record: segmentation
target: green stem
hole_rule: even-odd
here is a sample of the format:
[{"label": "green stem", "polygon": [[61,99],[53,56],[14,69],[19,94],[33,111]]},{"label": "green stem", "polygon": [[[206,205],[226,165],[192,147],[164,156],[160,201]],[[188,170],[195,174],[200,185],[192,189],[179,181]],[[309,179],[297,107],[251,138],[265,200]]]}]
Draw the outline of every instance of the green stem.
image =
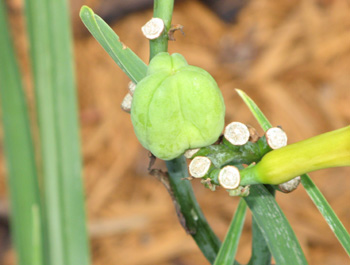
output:
[{"label": "green stem", "polygon": [[174,0],[154,0],[154,13],[153,17],[160,18],[162,19],[165,25],[165,29],[162,35],[156,39],[154,40],[150,40],[150,60],[157,54],[161,52],[167,52],[168,48],[168,32],[171,26],[172,15],[173,11],[174,4]]},{"label": "green stem", "polygon": [[187,168],[187,164],[185,159],[182,155],[181,157],[166,162],[166,164],[168,169],[170,185],[176,201],[178,204],[181,212],[185,221],[184,225],[208,260],[212,263],[214,262],[220,247],[220,242],[208,224],[202,212],[194,195],[190,181],[182,179],[188,177]]},{"label": "green stem", "polygon": [[259,162],[263,156],[267,153],[272,150],[267,144],[265,137],[261,137],[256,143],[249,142],[244,145],[240,146],[233,146],[230,144],[225,143],[207,146],[200,149],[192,158],[199,156],[206,156],[211,160],[215,167],[220,168],[226,165],[250,164],[253,162]]},{"label": "green stem", "polygon": [[270,184],[280,184],[300,175],[317,170],[333,167],[350,166],[350,125],[343,128],[316,136],[308,139],[267,153],[256,166],[249,167],[241,171],[241,185],[245,185],[261,183]]}]

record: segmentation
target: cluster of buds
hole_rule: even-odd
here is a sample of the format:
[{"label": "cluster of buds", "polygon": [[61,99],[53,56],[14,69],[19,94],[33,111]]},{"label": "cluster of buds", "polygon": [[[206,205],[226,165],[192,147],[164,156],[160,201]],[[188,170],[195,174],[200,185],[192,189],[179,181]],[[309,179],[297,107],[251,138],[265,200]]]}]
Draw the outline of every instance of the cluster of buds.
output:
[{"label": "cluster of buds", "polygon": [[[265,132],[264,136],[260,137],[254,128],[239,122],[233,122],[225,127],[223,138],[221,142],[208,147],[188,150],[185,154],[186,158],[192,159],[189,165],[190,179],[199,178],[204,185],[211,190],[215,190],[217,186],[221,186],[227,190],[231,196],[247,196],[249,193],[249,185],[245,186],[241,186],[241,175],[240,170],[244,170],[244,165],[248,165],[252,166],[262,158],[267,153],[273,150],[278,149],[287,145],[287,134],[279,127],[271,128]],[[296,188],[300,181],[300,176],[294,179],[279,185],[278,189],[283,192],[290,192]]]}]

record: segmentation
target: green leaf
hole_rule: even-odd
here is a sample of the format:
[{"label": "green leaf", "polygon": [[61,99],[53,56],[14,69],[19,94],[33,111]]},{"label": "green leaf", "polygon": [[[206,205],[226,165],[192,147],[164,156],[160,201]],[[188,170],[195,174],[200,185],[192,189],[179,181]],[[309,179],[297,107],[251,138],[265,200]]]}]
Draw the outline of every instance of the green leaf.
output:
[{"label": "green leaf", "polygon": [[80,11],[80,16],[83,22],[87,28],[95,38],[112,58],[117,64],[128,76],[133,82],[138,83],[146,74],[147,70],[147,66],[131,49],[126,47],[123,43],[120,42],[118,35],[97,15],[87,6],[83,6]]},{"label": "green leaf", "polygon": [[[36,243],[33,239],[43,240],[43,232],[40,227],[36,227],[36,221],[42,213],[37,172],[35,161],[35,153],[30,128],[29,114],[23,89],[19,69],[10,35],[5,6],[5,1],[0,1],[0,61],[2,66],[0,68],[0,91],[1,107],[4,135],[4,148],[6,159],[8,178],[9,195],[11,202],[11,235],[13,239],[16,252],[17,261],[19,265],[26,265],[31,261],[36,261],[35,265],[43,265],[42,252],[38,251]],[[31,210],[35,207],[36,211]]]},{"label": "green leaf", "polygon": [[270,123],[266,117],[261,111],[252,99],[244,92],[242,90],[236,89],[236,90],[239,95],[243,100],[246,104],[252,113],[263,129],[265,131],[272,127],[271,123]]},{"label": "green leaf", "polygon": [[39,125],[43,180],[43,185],[45,204],[45,224],[49,242],[46,246],[50,265],[74,265],[78,264],[85,265],[90,263],[88,240],[86,228],[85,212],[82,179],[81,161],[75,83],[72,52],[72,45],[68,7],[66,0],[26,0],[27,25],[29,34],[31,53],[31,60],[34,77],[34,84],[36,95],[37,112]]},{"label": "green leaf", "polygon": [[262,185],[252,185],[250,188],[250,196],[243,197],[253,214],[253,217],[256,221],[277,264],[290,265],[299,264],[297,265],[307,264],[304,254],[296,237],[288,221],[276,201],[273,195]]},{"label": "green leaf", "polygon": [[320,212],[324,217],[333,232],[349,256],[350,258],[350,236],[348,232],[343,225],[325,198],[320,191],[307,174],[301,175],[301,182],[310,197]]},{"label": "green leaf", "polygon": [[217,257],[215,261],[214,265],[231,265],[234,263],[239,241],[242,231],[244,223],[246,212],[247,206],[244,200],[240,199],[238,206],[228,231],[225,237],[225,239],[221,246]]},{"label": "green leaf", "polygon": [[271,263],[271,254],[266,242],[266,241],[257,223],[257,222],[253,217],[252,224],[252,253],[248,265],[270,265]]}]

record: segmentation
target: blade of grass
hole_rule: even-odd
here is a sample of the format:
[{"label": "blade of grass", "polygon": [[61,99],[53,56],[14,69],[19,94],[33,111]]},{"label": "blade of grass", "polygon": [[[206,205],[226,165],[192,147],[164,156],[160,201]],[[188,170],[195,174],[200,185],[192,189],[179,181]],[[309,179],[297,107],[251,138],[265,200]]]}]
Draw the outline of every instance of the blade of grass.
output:
[{"label": "blade of grass", "polygon": [[242,90],[236,89],[237,92],[242,99],[248,107],[250,111],[251,111],[253,115],[259,123],[263,130],[265,131],[272,127],[271,123],[270,123],[266,117],[252,99],[244,92]]},{"label": "blade of grass", "polygon": [[60,191],[61,187],[59,179],[59,163],[57,155],[58,149],[56,138],[57,138],[54,104],[53,86],[52,59],[50,55],[50,29],[48,23],[48,7],[46,1],[29,0],[25,1],[27,26],[29,35],[31,62],[36,97],[37,115],[39,124],[41,155],[43,185],[45,222],[47,228],[48,248],[48,255],[49,257],[48,264],[53,265],[58,265],[65,264],[65,260],[63,236],[62,209]]},{"label": "blade of grass", "polygon": [[146,74],[147,70],[147,65],[132,51],[123,44],[120,40],[118,36],[106,23],[87,6],[83,6],[80,12],[80,16],[83,22],[87,28],[95,38],[112,58],[117,64],[128,76],[132,81],[136,83],[140,81]]},{"label": "blade of grass", "polygon": [[74,78],[69,18],[67,3],[63,0],[52,1],[26,0],[26,6],[27,24],[30,40],[32,69],[34,78],[41,145],[42,166],[46,221],[49,242],[48,246],[49,260],[48,264],[53,265],[89,264],[89,256],[81,175],[81,162],[79,144],[75,89]]},{"label": "blade of grass", "polygon": [[308,175],[305,174],[301,176],[301,182],[310,197],[322,215],[323,215],[331,229],[343,247],[346,252],[350,256],[350,237],[349,233],[339,219],[323,195]]},{"label": "blade of grass", "polygon": [[70,16],[68,8],[68,4],[66,0],[47,0],[49,10],[48,23],[50,27],[50,51],[53,81],[54,109],[56,117],[56,128],[58,149],[58,153],[61,187],[61,199],[63,214],[63,228],[65,249],[67,257],[65,265],[84,265],[90,263],[88,239],[85,212],[83,184],[82,181],[82,172],[79,129],[76,90],[73,62],[72,40],[71,33]]},{"label": "blade of grass", "polygon": [[[17,262],[21,265],[26,265],[30,261],[37,261],[35,265],[43,265],[43,253],[38,250],[33,238],[37,238],[41,241],[43,236],[41,228],[36,226],[36,220],[40,218],[41,212],[41,206],[37,173],[35,162],[35,154],[30,129],[30,125],[28,111],[15,54],[9,32],[5,5],[5,1],[0,1],[0,61],[3,67],[0,67],[0,92],[4,137],[5,152],[8,172],[8,182],[11,205],[11,224],[12,236],[17,255]],[[31,210],[35,207],[36,211]]]},{"label": "blade of grass", "polygon": [[271,263],[271,254],[266,242],[266,241],[256,221],[253,217],[252,222],[252,253],[248,265],[270,265]]},{"label": "blade of grass", "polygon": [[[330,227],[349,256],[350,256],[350,236],[349,234],[335,213],[322,194],[316,186],[311,179],[307,173],[302,176],[302,184],[306,191],[309,196],[321,213]],[[250,99],[243,91],[236,89],[237,92],[247,105],[260,124],[265,131],[272,125],[270,123],[257,106],[252,99]]]},{"label": "blade of grass", "polygon": [[273,195],[262,185],[252,185],[250,188],[250,196],[243,197],[253,214],[253,217],[256,221],[277,264],[292,265],[298,264],[299,265],[307,264],[304,254],[296,237],[288,221],[278,205]]},{"label": "blade of grass", "polygon": [[242,231],[246,214],[247,205],[243,199],[240,200],[228,231],[222,244],[216,259],[214,265],[230,265],[234,264],[235,260],[235,256],[237,251],[239,240],[241,236]]}]

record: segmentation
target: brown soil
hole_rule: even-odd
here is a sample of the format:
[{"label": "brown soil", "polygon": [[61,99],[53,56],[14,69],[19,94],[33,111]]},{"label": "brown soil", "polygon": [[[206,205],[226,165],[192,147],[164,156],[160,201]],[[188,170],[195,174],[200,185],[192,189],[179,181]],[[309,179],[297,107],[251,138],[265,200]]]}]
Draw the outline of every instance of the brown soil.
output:
[{"label": "brown soil", "polygon": [[[319,0],[309,1],[283,1],[253,0],[241,11],[236,24],[225,24],[208,9],[196,1],[184,1],[175,6],[173,22],[184,25],[185,36],[177,33],[175,42],[170,42],[169,51],[182,53],[189,63],[204,68],[214,76],[223,92],[227,108],[227,122],[238,121],[260,128],[234,89],[240,88],[253,98],[274,125],[282,125],[292,143],[328,131],[350,125],[350,4],[346,1]],[[84,176],[93,261],[94,265],[120,264],[125,265],[197,265],[208,264],[191,238],[183,230],[178,221],[170,198],[162,184],[147,174],[148,155],[135,138],[129,115],[121,111],[120,104],[127,91],[128,79],[92,37],[84,34],[81,25],[76,25],[75,51],[79,96],[82,143],[84,158]],[[278,193],[277,199],[295,231],[310,264],[350,264],[348,257],[302,187],[288,195]],[[349,168],[337,168],[311,173],[312,177],[348,230],[350,229],[350,193]],[[192,185],[208,220],[219,237],[223,239],[239,198],[232,198],[223,190],[212,192],[206,189],[196,180]],[[121,40],[145,61],[148,60],[148,43],[142,36],[140,28],[152,15],[152,10],[129,15],[112,26]],[[238,262],[247,262],[250,256],[251,234],[251,217],[248,213],[237,256]],[[4,167],[1,165],[0,195],[5,201]],[[9,250],[4,259],[4,264],[12,264],[13,252]],[[165,167],[159,160],[156,167]]]}]

